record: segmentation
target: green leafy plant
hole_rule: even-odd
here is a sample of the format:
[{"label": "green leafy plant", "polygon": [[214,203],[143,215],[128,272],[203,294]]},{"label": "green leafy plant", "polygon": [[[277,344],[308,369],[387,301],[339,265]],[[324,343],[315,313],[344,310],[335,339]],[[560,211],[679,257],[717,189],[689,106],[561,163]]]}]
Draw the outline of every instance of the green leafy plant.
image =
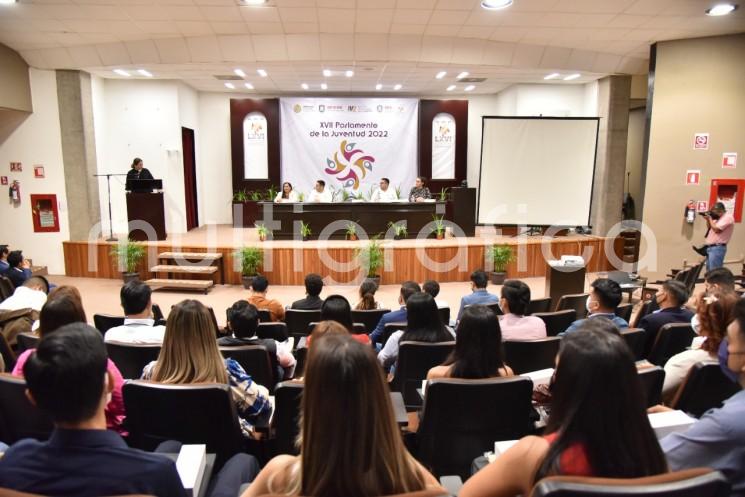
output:
[{"label": "green leafy plant", "polygon": [[237,203],[244,203],[248,201],[249,200],[249,196],[248,192],[245,191],[247,190],[240,190],[233,193],[232,202]]},{"label": "green leafy plant", "polygon": [[378,235],[371,239],[366,246],[356,249],[355,254],[359,262],[361,267],[365,268],[368,277],[374,277],[378,276],[378,270],[384,265],[384,255],[382,246]]},{"label": "green leafy plant", "polygon": [[345,189],[341,189],[341,198],[343,202],[345,202],[349,200],[352,196],[352,194]]},{"label": "green leafy plant", "polygon": [[250,192],[250,196],[249,194],[251,200],[257,202],[263,200],[263,197],[262,192],[257,190],[258,191],[254,191]]},{"label": "green leafy plant", "polygon": [[346,225],[345,230],[346,234],[348,237],[356,239],[357,235],[357,223],[351,221]]},{"label": "green leafy plant", "polygon": [[438,215],[433,215],[434,228],[431,230],[439,237],[444,237],[445,228],[444,215],[436,216]]},{"label": "green leafy plant", "polygon": [[303,192],[298,192],[298,201],[300,202],[304,202],[305,198],[305,193]]},{"label": "green leafy plant", "polygon": [[366,200],[371,202],[375,191],[375,185],[371,185],[368,192],[366,196]]},{"label": "green leafy plant", "polygon": [[401,238],[405,238],[408,234],[407,228],[403,223],[399,223],[389,222],[388,225],[389,228],[392,228],[395,236]]},{"label": "green leafy plant", "polygon": [[300,226],[300,231],[302,238],[306,238],[312,234],[312,229],[311,231],[310,225],[303,221],[301,221]]},{"label": "green leafy plant", "polygon": [[365,196],[363,192],[361,191],[360,191],[355,194],[351,194],[353,199],[362,201],[365,200]]},{"label": "green leafy plant", "polygon": [[268,234],[268,228],[262,223],[256,223],[255,226],[260,240],[265,240]]},{"label": "green leafy plant", "polygon": [[487,256],[493,264],[494,272],[505,272],[507,265],[515,260],[515,256],[512,247],[505,245],[494,245],[488,249]]},{"label": "green leafy plant", "polygon": [[271,201],[273,201],[276,196],[278,192],[277,186],[271,185],[270,186],[266,191],[266,200]]},{"label": "green leafy plant", "polygon": [[396,186],[394,190],[395,190],[396,197],[397,199],[401,199],[401,188],[400,184]]},{"label": "green leafy plant", "polygon": [[146,251],[145,246],[132,240],[127,241],[113,246],[110,252],[112,256],[116,257],[119,267],[124,267],[129,274],[137,271],[137,267],[139,263],[145,255]]},{"label": "green leafy plant", "polygon": [[254,276],[258,274],[258,270],[263,261],[263,249],[258,247],[244,247],[235,252],[235,256],[241,261],[241,274],[244,276]]},{"label": "green leafy plant", "polygon": [[448,191],[449,189],[450,188],[446,187],[442,189],[439,194],[439,200],[442,201],[446,201],[448,198]]}]

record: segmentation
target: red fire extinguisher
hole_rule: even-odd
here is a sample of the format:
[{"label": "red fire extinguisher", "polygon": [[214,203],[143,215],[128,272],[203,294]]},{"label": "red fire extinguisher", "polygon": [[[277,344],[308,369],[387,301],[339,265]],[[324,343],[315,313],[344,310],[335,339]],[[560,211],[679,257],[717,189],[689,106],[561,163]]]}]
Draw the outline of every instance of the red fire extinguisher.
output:
[{"label": "red fire extinguisher", "polygon": [[9,196],[12,202],[18,204],[21,200],[20,183],[18,180],[14,180],[10,186],[9,191]]},{"label": "red fire extinguisher", "polygon": [[696,212],[696,203],[694,200],[690,200],[687,205],[685,209],[685,213],[684,214],[686,223],[693,224],[695,220]]}]

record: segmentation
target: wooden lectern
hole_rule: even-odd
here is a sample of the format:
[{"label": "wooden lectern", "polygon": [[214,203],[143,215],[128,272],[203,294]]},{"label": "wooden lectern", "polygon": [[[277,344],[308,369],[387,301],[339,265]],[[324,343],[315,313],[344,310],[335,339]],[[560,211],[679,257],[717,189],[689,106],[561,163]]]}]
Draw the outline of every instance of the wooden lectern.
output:
[{"label": "wooden lectern", "polygon": [[556,263],[559,261],[550,261],[548,265],[545,290],[545,295],[551,298],[551,311],[554,311],[560,299],[563,295],[584,293],[586,268],[584,266],[563,266],[551,263]]},{"label": "wooden lectern", "polygon": [[463,230],[465,235],[471,237],[475,235],[476,188],[463,187],[452,187],[450,190],[451,198],[446,207],[446,218],[452,221]]},{"label": "wooden lectern", "polygon": [[147,192],[126,192],[127,206],[127,212],[129,224],[128,233],[129,239],[137,241],[148,241],[148,233],[144,231],[138,226],[146,223],[150,225],[156,236],[155,240],[166,240],[166,234],[164,216],[164,196],[163,192],[157,192],[153,193]]}]

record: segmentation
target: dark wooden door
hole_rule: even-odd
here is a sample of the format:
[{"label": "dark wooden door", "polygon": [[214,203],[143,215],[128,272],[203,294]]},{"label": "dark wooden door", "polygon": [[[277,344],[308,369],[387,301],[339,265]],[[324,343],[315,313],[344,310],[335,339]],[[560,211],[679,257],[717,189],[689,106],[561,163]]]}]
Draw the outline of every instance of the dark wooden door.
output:
[{"label": "dark wooden door", "polygon": [[195,152],[194,141],[194,130],[188,128],[182,127],[182,142],[184,175],[185,203],[187,231],[199,226],[198,217],[198,204],[196,174]]}]

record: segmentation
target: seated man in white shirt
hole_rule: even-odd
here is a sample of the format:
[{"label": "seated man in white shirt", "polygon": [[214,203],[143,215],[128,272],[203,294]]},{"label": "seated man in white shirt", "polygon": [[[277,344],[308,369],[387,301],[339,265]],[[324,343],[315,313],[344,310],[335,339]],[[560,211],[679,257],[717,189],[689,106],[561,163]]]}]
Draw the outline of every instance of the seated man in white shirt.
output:
[{"label": "seated man in white shirt", "polygon": [[379,184],[379,188],[374,192],[371,198],[371,202],[394,202],[398,200],[398,196],[394,190],[390,188],[390,182],[388,178],[382,177]]},{"label": "seated man in white shirt", "polygon": [[162,325],[154,326],[154,320],[152,316],[152,304],[151,295],[152,291],[148,285],[138,280],[127,282],[120,290],[120,300],[125,316],[124,325],[109,329],[106,333],[104,340],[108,343],[131,345],[162,345],[165,329]]},{"label": "seated man in white shirt", "polygon": [[46,302],[49,288],[49,284],[45,278],[40,276],[33,276],[25,281],[22,286],[16,288],[12,295],[0,303],[0,311],[13,311],[23,309],[31,309],[39,312]]},{"label": "seated man in white shirt", "polygon": [[323,202],[328,203],[333,202],[333,197],[331,192],[325,188],[326,185],[324,180],[317,180],[314,190],[310,193],[308,201],[311,202],[319,203]]},{"label": "seated man in white shirt", "polygon": [[534,316],[526,316],[531,297],[530,287],[520,280],[507,280],[501,290],[501,297],[499,301],[499,305],[504,314],[499,318],[502,340],[507,341],[527,341],[546,338],[547,334],[545,323],[542,319]]}]

